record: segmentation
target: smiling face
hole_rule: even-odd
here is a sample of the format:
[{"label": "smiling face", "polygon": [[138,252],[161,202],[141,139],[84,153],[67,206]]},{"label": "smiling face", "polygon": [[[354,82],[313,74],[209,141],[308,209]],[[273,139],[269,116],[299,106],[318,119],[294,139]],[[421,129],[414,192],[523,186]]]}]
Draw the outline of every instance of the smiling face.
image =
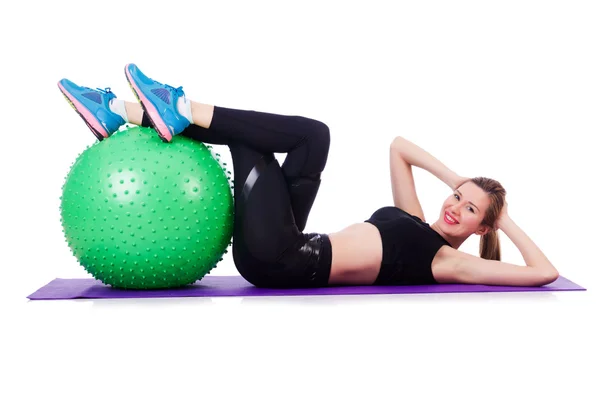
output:
[{"label": "smiling face", "polygon": [[[481,235],[486,233],[488,227],[480,225],[490,204],[490,200],[486,192],[472,182],[467,182],[454,191],[445,201],[442,207],[439,221],[437,222],[442,231],[449,236],[463,237],[467,237],[474,233]],[[452,220],[447,219],[448,214]]]}]

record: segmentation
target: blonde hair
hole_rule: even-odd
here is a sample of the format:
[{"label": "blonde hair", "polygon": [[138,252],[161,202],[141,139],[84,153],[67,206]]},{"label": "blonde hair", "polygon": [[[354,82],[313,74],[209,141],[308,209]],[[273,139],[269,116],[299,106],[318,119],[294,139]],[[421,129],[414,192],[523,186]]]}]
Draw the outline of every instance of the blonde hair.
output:
[{"label": "blonde hair", "polygon": [[486,234],[481,236],[479,250],[481,259],[501,260],[501,251],[498,233],[494,226],[500,214],[505,202],[506,191],[502,185],[497,181],[493,179],[484,177],[475,177],[464,182],[472,182],[486,192],[490,200],[490,204],[480,225],[489,226],[490,230]]}]

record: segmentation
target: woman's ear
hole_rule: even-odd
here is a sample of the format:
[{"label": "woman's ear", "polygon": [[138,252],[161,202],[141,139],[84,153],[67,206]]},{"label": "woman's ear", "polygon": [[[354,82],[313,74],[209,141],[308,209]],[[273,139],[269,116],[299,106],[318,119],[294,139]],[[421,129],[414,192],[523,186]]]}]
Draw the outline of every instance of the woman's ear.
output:
[{"label": "woman's ear", "polygon": [[487,234],[488,232],[492,230],[492,228],[486,225],[481,225],[476,232],[477,235],[483,236]]}]

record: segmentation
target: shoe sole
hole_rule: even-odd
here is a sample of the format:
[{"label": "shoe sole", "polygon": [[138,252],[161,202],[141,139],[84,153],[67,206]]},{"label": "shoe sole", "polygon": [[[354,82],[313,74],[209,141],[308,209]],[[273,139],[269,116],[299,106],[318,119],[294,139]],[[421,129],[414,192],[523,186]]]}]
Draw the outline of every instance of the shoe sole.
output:
[{"label": "shoe sole", "polygon": [[61,92],[67,101],[71,106],[79,115],[94,134],[99,141],[101,141],[106,138],[110,136],[109,132],[101,125],[97,119],[85,106],[69,93],[65,87],[60,83],[57,84]]},{"label": "shoe sole", "polygon": [[163,142],[170,142],[172,138],[172,134],[166,124],[162,120],[156,108],[143,93],[140,88],[136,85],[134,80],[128,69],[131,64],[125,65],[125,74],[130,87],[144,111],[147,115],[153,127]]}]

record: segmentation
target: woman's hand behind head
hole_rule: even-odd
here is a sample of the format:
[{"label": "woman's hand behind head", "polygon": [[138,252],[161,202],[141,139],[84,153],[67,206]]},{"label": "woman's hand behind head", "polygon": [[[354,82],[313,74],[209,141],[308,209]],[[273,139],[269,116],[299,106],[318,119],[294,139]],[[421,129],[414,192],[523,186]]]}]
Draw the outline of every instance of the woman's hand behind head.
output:
[{"label": "woman's hand behind head", "polygon": [[508,210],[508,204],[506,200],[505,199],[504,205],[498,218],[496,222],[495,229],[498,230],[498,229],[502,229],[502,225],[505,221],[509,219]]}]

